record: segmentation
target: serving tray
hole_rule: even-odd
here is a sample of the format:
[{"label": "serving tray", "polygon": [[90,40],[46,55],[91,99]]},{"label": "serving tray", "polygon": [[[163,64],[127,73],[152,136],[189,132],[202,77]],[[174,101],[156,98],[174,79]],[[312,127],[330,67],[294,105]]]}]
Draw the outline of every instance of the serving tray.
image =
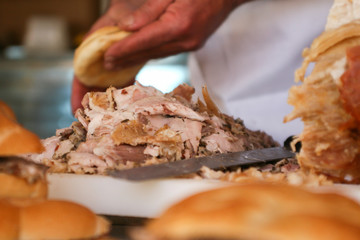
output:
[{"label": "serving tray", "polygon": [[[119,216],[130,216],[152,218],[157,216],[173,204],[195,193],[207,190],[226,186],[234,183],[213,180],[197,179],[164,179],[139,182],[135,182],[98,175],[55,174],[48,174],[49,188],[49,198],[54,199],[60,199],[73,201],[85,205],[96,213],[99,214]],[[311,190],[322,192],[336,192],[354,199],[360,203],[360,185],[335,184],[331,186],[310,187]]]}]

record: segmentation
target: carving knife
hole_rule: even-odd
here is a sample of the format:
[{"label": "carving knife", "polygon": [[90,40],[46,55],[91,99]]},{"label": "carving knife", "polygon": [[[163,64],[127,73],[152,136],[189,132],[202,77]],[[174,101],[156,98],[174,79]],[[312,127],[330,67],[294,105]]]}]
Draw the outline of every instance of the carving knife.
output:
[{"label": "carving knife", "polygon": [[272,148],[266,148],[247,151],[235,152],[214,155],[210,156],[193,158],[171,162],[133,168],[121,170],[111,170],[107,173],[112,177],[125,179],[135,181],[139,181],[163,178],[175,177],[183,175],[197,172],[204,166],[214,170],[219,170],[237,166],[242,166],[273,162],[282,159],[295,157],[295,153],[282,147],[276,147]]}]

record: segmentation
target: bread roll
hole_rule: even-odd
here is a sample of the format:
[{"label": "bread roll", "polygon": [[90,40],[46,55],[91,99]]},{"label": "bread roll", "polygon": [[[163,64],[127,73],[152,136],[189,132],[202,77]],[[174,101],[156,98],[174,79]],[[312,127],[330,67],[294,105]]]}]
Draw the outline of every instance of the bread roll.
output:
[{"label": "bread roll", "polygon": [[19,217],[19,209],[15,206],[9,205],[6,201],[0,200],[0,239],[5,240],[18,240],[18,236],[19,228],[18,224],[20,220]]},{"label": "bread roll", "polygon": [[42,198],[46,198],[48,189],[45,172],[48,167],[28,161],[19,157],[15,157],[15,155],[30,153],[39,153],[43,151],[43,146],[39,138],[33,133],[27,130],[18,124],[14,113],[10,107],[0,100],[0,184],[0,197],[19,197]]},{"label": "bread roll", "polygon": [[2,199],[0,202],[0,239],[34,240],[45,239],[49,240],[56,239],[94,239],[108,233],[110,228],[110,224],[105,218],[95,215],[92,211],[85,207],[75,203],[61,200],[17,199]]},{"label": "bread roll", "polygon": [[24,179],[8,174],[0,173],[0,180],[1,184],[0,189],[0,197],[18,197],[23,198],[21,197],[38,198],[46,198],[48,189],[47,188],[47,183],[44,181],[37,181],[33,183],[29,183]]},{"label": "bread roll", "polygon": [[143,239],[170,240],[214,239],[229,239],[266,240],[270,239],[283,240],[289,240],[348,239],[359,239],[360,233],[360,205],[345,197],[331,193],[317,194],[302,188],[289,185],[263,183],[259,182],[220,188],[199,193],[189,197],[171,207],[156,219],[149,222],[146,226],[144,231],[133,235],[141,235]]},{"label": "bread roll", "polygon": [[0,218],[0,240],[34,240],[45,239],[49,240],[54,239],[94,239],[109,232],[110,224],[106,219],[95,215],[92,211],[83,206],[72,202],[57,200],[46,200],[48,188],[46,178],[46,167],[13,155],[18,155],[25,153],[41,152],[43,148],[39,138],[34,134],[20,126],[16,121],[15,116],[9,107],[1,101],[0,106]]},{"label": "bread roll", "polygon": [[12,110],[5,102],[1,101],[0,102],[0,115],[3,115],[11,120],[16,121],[16,117],[14,112]]},{"label": "bread roll", "polygon": [[120,30],[117,26],[107,26],[94,32],[76,49],[74,59],[74,67],[75,75],[79,80],[82,83],[87,86],[96,87],[103,87],[105,88],[110,86],[119,87],[123,87],[129,85],[134,79],[137,74],[144,64],[139,65],[119,70],[109,71],[104,68],[104,54],[109,47],[116,42],[119,41],[129,35],[131,33]]},{"label": "bread roll", "polygon": [[0,101],[0,156],[8,156],[21,154],[26,153],[39,153],[44,150],[43,146],[38,136],[22,127],[21,125],[16,122],[15,116],[12,110],[4,103]]},{"label": "bread roll", "polygon": [[18,157],[2,157],[0,160],[0,198],[6,197],[25,198],[47,198],[48,188],[46,177],[46,173],[47,167],[26,160]]}]

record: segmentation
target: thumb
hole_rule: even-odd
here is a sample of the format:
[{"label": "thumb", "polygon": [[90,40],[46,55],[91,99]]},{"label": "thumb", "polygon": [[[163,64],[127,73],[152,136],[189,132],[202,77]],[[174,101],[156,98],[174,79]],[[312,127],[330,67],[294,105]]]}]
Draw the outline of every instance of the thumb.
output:
[{"label": "thumb", "polygon": [[168,6],[172,4],[173,0],[147,0],[143,5],[119,23],[119,27],[127,31],[135,31],[156,20],[165,12],[168,7]]}]

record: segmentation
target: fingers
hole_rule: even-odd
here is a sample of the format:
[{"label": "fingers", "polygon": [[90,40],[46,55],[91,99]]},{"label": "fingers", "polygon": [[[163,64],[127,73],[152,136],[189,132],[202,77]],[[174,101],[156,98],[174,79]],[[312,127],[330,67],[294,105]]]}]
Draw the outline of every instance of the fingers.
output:
[{"label": "fingers", "polygon": [[169,43],[163,46],[158,47],[150,49],[147,49],[136,54],[132,54],[127,56],[123,58],[113,59],[112,61],[106,62],[105,63],[105,67],[110,70],[118,70],[120,69],[129,67],[143,63],[153,59],[163,58],[168,56],[178,54],[184,52],[184,48],[182,44],[182,42],[176,42],[172,43]]},{"label": "fingers", "polygon": [[[180,18],[178,13],[173,13],[169,11],[168,13],[163,15],[160,19],[150,24],[122,40],[112,45],[105,53],[105,68],[112,70],[117,66],[121,66],[122,67],[142,63],[150,59],[168,56],[177,53],[192,50],[198,48],[203,43],[203,34],[200,34],[196,37],[189,37],[188,33],[191,26],[191,22]],[[204,30],[200,29],[196,33],[200,33]],[[123,66],[118,64],[125,64]]]},{"label": "fingers", "polygon": [[135,55],[139,54],[145,50],[153,49],[164,43],[169,41],[171,39],[168,33],[170,30],[163,26],[162,28],[157,28],[157,24],[152,24],[151,27],[142,29],[138,32],[134,33],[125,39],[114,44],[106,51],[105,56],[105,67],[107,67],[115,61],[121,59],[126,59],[130,55]]},{"label": "fingers", "polygon": [[[144,4],[134,15],[135,16],[143,14],[143,23],[151,21],[126,38],[112,45],[105,53],[105,68],[109,70],[121,69],[129,66],[142,63],[155,58],[166,57],[177,53],[190,51],[198,49],[202,46],[211,34],[218,28],[235,6],[231,5],[231,1],[207,0],[196,1],[190,0],[177,0],[170,3],[168,1],[168,6],[160,14],[161,7],[159,6],[149,14],[145,14],[145,8],[150,9],[150,3],[155,3],[157,0],[148,0],[148,5]],[[134,19],[134,27],[136,24],[136,19]],[[159,13],[160,17],[156,18]]]},{"label": "fingers", "polygon": [[138,0],[134,1],[124,0],[122,1],[114,1],[104,15],[95,22],[91,28],[91,29],[88,34],[96,30],[106,26],[125,25],[127,24],[123,24],[124,21],[128,21],[128,19],[135,10],[140,8],[140,6],[144,5],[145,0]]},{"label": "fingers", "polygon": [[116,25],[114,21],[107,15],[102,16],[99,20],[98,20],[94,23],[90,30],[87,34],[87,36],[91,33],[97,30],[98,29],[99,29],[106,26],[111,26]]},{"label": "fingers", "polygon": [[165,12],[167,8],[173,1],[174,0],[148,0],[137,10],[129,16],[122,22],[119,25],[119,27],[127,31],[135,31],[156,20],[160,18],[161,15]]}]

